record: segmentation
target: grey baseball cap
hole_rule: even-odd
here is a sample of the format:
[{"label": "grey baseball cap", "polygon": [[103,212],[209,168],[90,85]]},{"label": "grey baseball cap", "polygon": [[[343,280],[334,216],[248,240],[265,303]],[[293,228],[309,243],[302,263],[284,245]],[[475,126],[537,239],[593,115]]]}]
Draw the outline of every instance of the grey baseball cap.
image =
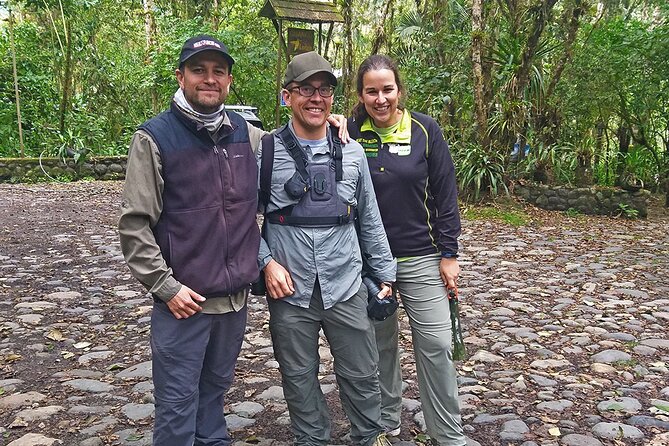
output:
[{"label": "grey baseball cap", "polygon": [[287,66],[284,79],[283,86],[285,87],[292,82],[301,82],[313,75],[322,72],[327,74],[332,86],[337,86],[337,79],[334,74],[330,63],[316,52],[312,51],[294,56]]},{"label": "grey baseball cap", "polygon": [[230,55],[226,45],[214,37],[207,35],[197,35],[187,40],[182,47],[179,60],[179,66],[182,67],[185,62],[192,57],[197,54],[204,51],[215,51],[221,53],[231,68],[235,61]]}]

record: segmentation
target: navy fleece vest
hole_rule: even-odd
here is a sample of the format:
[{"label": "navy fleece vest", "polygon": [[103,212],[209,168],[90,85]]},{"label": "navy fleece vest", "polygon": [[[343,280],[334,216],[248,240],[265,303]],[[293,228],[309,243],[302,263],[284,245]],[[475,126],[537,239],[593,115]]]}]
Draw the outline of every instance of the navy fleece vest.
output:
[{"label": "navy fleece vest", "polygon": [[249,139],[247,124],[243,118],[232,112],[227,112],[233,126],[221,126],[217,142],[213,141],[206,129],[198,129],[196,124],[185,116],[172,104],[171,108],[139,127],[151,135],[160,150],[164,184],[162,214],[153,231],[164,258],[178,281],[207,297],[220,297],[239,291],[258,277],[257,255],[259,247],[260,235],[256,221],[257,197],[257,167]]}]

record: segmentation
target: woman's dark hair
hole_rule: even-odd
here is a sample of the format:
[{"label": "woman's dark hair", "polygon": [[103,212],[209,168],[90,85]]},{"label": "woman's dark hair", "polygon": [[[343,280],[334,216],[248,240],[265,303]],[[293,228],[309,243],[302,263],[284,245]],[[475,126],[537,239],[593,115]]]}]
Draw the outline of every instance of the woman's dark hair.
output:
[{"label": "woman's dark hair", "polygon": [[[369,71],[387,69],[393,72],[396,84],[400,93],[404,94],[404,86],[401,79],[397,65],[391,58],[385,55],[377,54],[367,57],[361,64],[358,70],[356,80],[356,88],[358,96],[362,96],[363,88],[363,79],[365,74]],[[363,103],[359,102],[353,107],[352,116],[361,124],[369,116]],[[402,109],[404,105],[400,104],[398,107]]]}]

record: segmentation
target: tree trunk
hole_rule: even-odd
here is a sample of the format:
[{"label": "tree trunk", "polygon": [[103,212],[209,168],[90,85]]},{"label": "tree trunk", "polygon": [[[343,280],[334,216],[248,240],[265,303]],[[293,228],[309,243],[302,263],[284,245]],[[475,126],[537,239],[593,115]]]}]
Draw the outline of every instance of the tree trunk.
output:
[{"label": "tree trunk", "polygon": [[[665,207],[669,208],[669,138],[665,137],[663,139],[664,145],[663,166],[664,168],[660,170],[663,172],[664,181],[660,183],[664,185],[665,199]],[[665,129],[665,136],[667,133],[669,129]]]},{"label": "tree trunk", "polygon": [[390,10],[392,9],[394,0],[388,0],[385,8],[380,22],[377,27],[370,54],[373,55],[379,53],[380,49],[387,42],[386,24],[389,14]]},{"label": "tree trunk", "polygon": [[588,186],[592,185],[593,181],[592,170],[592,160],[591,153],[586,149],[584,150],[579,150],[577,153],[577,164],[575,172],[575,182],[576,186],[581,187]]},{"label": "tree trunk", "polygon": [[484,25],[482,5],[483,0],[473,0],[472,11],[472,60],[473,66],[474,88],[475,111],[476,115],[478,142],[485,147],[488,147],[487,124],[487,111],[484,96],[484,82],[482,60],[482,52],[484,29]]},{"label": "tree trunk", "polygon": [[525,106],[522,102],[522,97],[525,89],[529,84],[531,70],[543,31],[551,15],[552,9],[558,0],[544,0],[541,5],[537,6],[534,10],[535,16],[533,26],[531,30],[523,52],[521,56],[520,65],[509,85],[507,99],[510,104],[520,104],[512,110],[511,123],[512,132],[510,141],[505,141],[507,146],[511,145],[517,136],[523,133],[526,126],[526,113]]},{"label": "tree trunk", "polygon": [[623,183],[625,174],[626,166],[626,157],[629,151],[629,147],[631,142],[631,137],[629,128],[626,127],[624,123],[621,123],[617,133],[617,135],[619,142],[619,149],[617,157],[618,162],[616,169],[616,185],[621,186]]},{"label": "tree trunk", "polygon": [[508,15],[510,26],[509,32],[513,38],[516,36],[520,30],[521,26],[521,15],[519,9],[518,0],[507,0],[505,1],[508,12]]},{"label": "tree trunk", "polygon": [[[154,0],[143,0],[144,15],[146,44],[146,52],[145,63],[150,66],[151,62],[151,54],[156,45],[156,24],[153,12],[154,6]],[[151,103],[153,112],[157,114],[159,105],[158,94],[158,86],[154,83],[151,87]]]},{"label": "tree trunk", "polygon": [[573,45],[576,39],[577,32],[580,26],[580,19],[584,11],[582,0],[575,0],[570,20],[567,31],[567,36],[564,43],[564,52],[557,64],[555,68],[545,95],[545,101],[551,97],[561,77],[563,71],[567,63],[571,60],[573,51]]},{"label": "tree trunk", "polygon": [[156,41],[155,37],[156,33],[156,28],[155,19],[153,14],[154,2],[153,0],[143,0],[144,17],[145,31],[146,45],[149,50],[154,47]]},{"label": "tree trunk", "polygon": [[281,81],[283,68],[282,67],[282,54],[286,54],[286,64],[288,61],[288,51],[283,36],[283,21],[280,19],[272,19],[272,23],[277,31],[278,36],[277,49],[277,59],[275,83],[276,87],[275,119],[275,127],[278,128],[281,124],[281,101],[280,97],[281,93]]},{"label": "tree trunk", "polygon": [[332,34],[334,26],[334,22],[330,22],[329,27],[327,33],[323,55],[326,59],[328,53],[330,44],[332,40]]},{"label": "tree trunk", "polygon": [[604,121],[600,119],[596,125],[596,133],[595,146],[594,157],[593,162],[595,166],[599,163],[600,157],[602,150],[604,142],[604,131],[606,127]]},{"label": "tree trunk", "polygon": [[542,34],[547,22],[550,17],[552,9],[558,0],[545,0],[536,10],[537,15],[534,21],[534,25],[530,33],[521,58],[521,62],[517,72],[511,84],[512,100],[518,100],[522,95],[523,91],[529,83],[529,76],[539,43]]},{"label": "tree trunk", "polygon": [[20,156],[22,159],[25,155],[22,126],[20,99],[20,94],[17,70],[16,61],[16,55],[14,38],[13,27],[13,17],[11,9],[8,12],[10,45],[10,49],[12,60],[13,75],[15,91],[16,104],[18,128],[19,138]]},{"label": "tree trunk", "polygon": [[[420,0],[415,0],[416,10],[422,15],[425,11],[424,12],[425,4]],[[425,0],[425,3],[427,3],[427,0]]]},{"label": "tree trunk", "polygon": [[669,157],[665,154],[665,159],[664,174],[661,175],[665,178],[660,178],[660,183],[661,187],[663,187],[665,195],[665,207],[669,208],[669,161],[668,163]]},{"label": "tree trunk", "polygon": [[64,132],[66,117],[70,104],[70,100],[72,85],[72,38],[71,27],[64,22],[66,29],[65,66],[62,81],[62,93],[59,114],[59,128],[61,133]]},{"label": "tree trunk", "polygon": [[432,47],[436,50],[437,58],[437,64],[440,66],[446,66],[448,63],[448,59],[444,51],[443,34],[439,31],[448,25],[445,10],[445,2],[442,0],[434,0],[430,7],[432,26],[435,31],[432,35]]},{"label": "tree trunk", "polygon": [[213,0],[212,2],[211,17],[212,27],[214,31],[218,31],[219,30],[220,20],[219,1],[217,0]]},{"label": "tree trunk", "polygon": [[482,16],[485,20],[482,27],[487,31],[484,34],[485,39],[482,43],[482,50],[485,50],[485,54],[482,55],[482,71],[484,90],[483,89],[484,99],[484,104],[486,104],[486,115],[490,112],[494,103],[495,92],[492,86],[492,78],[493,66],[491,54],[492,51],[498,38],[499,31],[495,25],[495,23],[490,21],[494,18],[491,13],[487,13],[485,7],[485,2],[482,1]]},{"label": "tree trunk", "polygon": [[353,9],[352,0],[344,0],[343,3],[342,13],[344,20],[344,35],[345,47],[343,52],[342,77],[344,82],[343,85],[344,107],[345,113],[351,110],[351,100],[353,93],[352,85],[353,83],[353,50],[352,27],[352,19]]}]

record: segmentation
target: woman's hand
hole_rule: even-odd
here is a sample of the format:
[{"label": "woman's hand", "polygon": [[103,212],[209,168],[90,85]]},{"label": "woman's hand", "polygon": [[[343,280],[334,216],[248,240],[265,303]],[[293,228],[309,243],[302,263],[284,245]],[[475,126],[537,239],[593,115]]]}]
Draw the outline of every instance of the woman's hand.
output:
[{"label": "woman's hand", "polygon": [[460,271],[460,267],[458,263],[456,258],[442,258],[440,262],[440,272],[441,278],[443,282],[447,289],[452,289],[455,293],[456,298],[458,294],[457,282],[459,275]]},{"label": "woman's hand", "polygon": [[339,129],[338,135],[343,144],[348,143],[350,139],[349,134],[347,130],[347,118],[343,115],[335,114],[331,114],[327,119],[329,123]]}]

